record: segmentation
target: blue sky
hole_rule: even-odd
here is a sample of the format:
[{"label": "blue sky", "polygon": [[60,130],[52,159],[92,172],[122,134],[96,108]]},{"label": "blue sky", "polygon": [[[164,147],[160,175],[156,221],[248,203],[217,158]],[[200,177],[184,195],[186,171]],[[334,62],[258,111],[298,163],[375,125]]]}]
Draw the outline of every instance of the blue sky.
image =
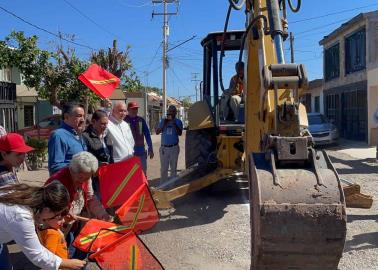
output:
[{"label": "blue sky", "polygon": [[[2,0],[0,6],[36,25],[55,33],[59,31],[66,34],[75,34],[75,42],[97,49],[110,47],[113,39],[117,37],[121,49],[131,45],[131,58],[135,69],[144,84],[161,88],[162,82],[161,46],[162,36],[162,16],[151,17],[152,12],[162,12],[161,6],[152,6],[151,1],[141,0],[109,0],[105,1],[95,0],[34,0],[30,1],[20,0]],[[170,65],[167,73],[168,79],[167,91],[169,95],[177,97],[181,96],[195,95],[195,83],[191,81],[193,72],[202,75],[202,48],[199,41],[209,32],[222,31],[228,4],[228,0],[181,0],[178,15],[169,17],[170,32],[169,43],[170,48],[195,35],[195,39],[171,51],[168,56]],[[310,79],[322,78],[322,49],[318,43],[321,38],[357,14],[378,9],[378,2],[374,0],[337,0],[331,1],[318,0],[316,1],[303,1],[301,10],[297,13],[288,12],[289,30],[295,34],[295,54],[296,62],[305,63]],[[28,35],[34,34],[40,37],[39,47],[46,49],[53,50],[59,40],[53,36],[32,27],[0,10],[0,38],[2,39],[13,30],[23,31]],[[233,11],[231,15],[229,29],[242,29],[244,25],[244,12]],[[233,71],[233,64],[237,58],[237,53],[229,53],[225,59],[224,81],[228,81]],[[84,59],[89,57],[91,49],[62,42],[67,46],[75,47],[78,55]],[[175,6],[171,5],[170,11],[175,11]],[[290,54],[287,49],[287,62]],[[288,41],[284,47],[289,48]],[[77,10],[73,9],[69,4],[73,5]]]}]

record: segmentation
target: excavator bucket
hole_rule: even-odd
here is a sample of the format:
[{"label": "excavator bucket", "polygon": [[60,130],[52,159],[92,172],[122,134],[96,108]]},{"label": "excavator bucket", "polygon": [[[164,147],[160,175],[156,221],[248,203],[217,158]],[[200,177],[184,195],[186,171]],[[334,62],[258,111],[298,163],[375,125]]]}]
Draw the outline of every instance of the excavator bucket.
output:
[{"label": "excavator bucket", "polygon": [[352,183],[344,179],[340,179],[343,186],[343,191],[345,196],[346,206],[349,208],[361,208],[370,209],[372,205],[373,201],[373,200],[372,196],[361,193],[361,189],[359,185],[354,183]]},{"label": "excavator bucket", "polygon": [[[343,251],[346,234],[346,212],[344,196],[339,178],[328,158],[327,153],[317,153],[316,170],[310,167],[298,168],[292,167],[275,169],[267,160],[264,153],[255,153],[250,156],[249,176],[250,186],[251,221],[252,235],[251,243],[252,259],[251,269],[256,270],[333,270],[337,269]],[[322,180],[319,185],[319,176]]]}]

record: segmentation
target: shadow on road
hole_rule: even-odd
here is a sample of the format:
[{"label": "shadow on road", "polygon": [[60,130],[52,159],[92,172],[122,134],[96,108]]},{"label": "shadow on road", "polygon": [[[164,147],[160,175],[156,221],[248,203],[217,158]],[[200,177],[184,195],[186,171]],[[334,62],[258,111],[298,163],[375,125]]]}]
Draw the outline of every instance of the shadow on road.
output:
[{"label": "shadow on road", "polygon": [[173,202],[174,206],[174,210],[168,211],[161,211],[161,221],[153,229],[145,234],[148,234],[161,231],[166,231],[212,223],[222,218],[227,211],[225,210],[229,205],[236,204],[244,204],[248,203],[248,185],[244,182],[236,182],[233,180],[222,180],[205,189],[189,194],[182,198],[178,199]]},{"label": "shadow on road", "polygon": [[362,159],[346,160],[337,158],[329,154],[332,163],[338,163],[342,165],[340,167],[336,165],[335,164],[336,169],[339,174],[370,174],[377,173],[378,171],[378,164],[375,159],[368,158],[366,159]]},{"label": "shadow on road", "polygon": [[353,236],[353,239],[346,242],[344,250],[344,252],[362,250],[378,248],[378,232],[373,232],[369,233],[365,233]]},{"label": "shadow on road", "polygon": [[[20,251],[14,253],[10,253],[10,257],[12,265],[13,265],[13,270],[36,270],[40,269],[32,264],[24,254]],[[1,270],[1,265],[0,268]]]},{"label": "shadow on road", "polygon": [[350,223],[354,221],[367,220],[376,220],[374,221],[378,222],[378,215],[347,215],[347,222]]}]

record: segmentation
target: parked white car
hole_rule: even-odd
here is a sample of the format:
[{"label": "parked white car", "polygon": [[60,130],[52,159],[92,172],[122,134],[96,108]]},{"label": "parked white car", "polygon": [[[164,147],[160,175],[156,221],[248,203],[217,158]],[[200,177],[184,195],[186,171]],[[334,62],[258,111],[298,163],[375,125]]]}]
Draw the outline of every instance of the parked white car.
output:
[{"label": "parked white car", "polygon": [[308,113],[309,129],[310,132],[316,145],[323,145],[338,143],[339,133],[336,126],[329,121],[325,116],[319,113]]}]

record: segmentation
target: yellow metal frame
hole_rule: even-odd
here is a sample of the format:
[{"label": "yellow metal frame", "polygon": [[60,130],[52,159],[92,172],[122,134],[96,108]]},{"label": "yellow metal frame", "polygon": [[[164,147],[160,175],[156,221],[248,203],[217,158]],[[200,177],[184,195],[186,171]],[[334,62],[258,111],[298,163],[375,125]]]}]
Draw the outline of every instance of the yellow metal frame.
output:
[{"label": "yellow metal frame", "polygon": [[233,136],[221,135],[217,137],[217,158],[219,165],[219,167],[226,169],[237,169],[239,170],[244,167],[242,163],[242,157],[243,153],[240,153],[236,148],[235,150],[234,144],[241,141],[242,140],[242,136]]},{"label": "yellow metal frame", "polygon": [[189,183],[167,191],[151,188],[152,195],[158,209],[165,209],[172,208],[171,201],[184,196],[189,193],[199,190],[208,186],[220,180],[225,178],[234,172],[232,169],[216,169],[214,172]]}]

